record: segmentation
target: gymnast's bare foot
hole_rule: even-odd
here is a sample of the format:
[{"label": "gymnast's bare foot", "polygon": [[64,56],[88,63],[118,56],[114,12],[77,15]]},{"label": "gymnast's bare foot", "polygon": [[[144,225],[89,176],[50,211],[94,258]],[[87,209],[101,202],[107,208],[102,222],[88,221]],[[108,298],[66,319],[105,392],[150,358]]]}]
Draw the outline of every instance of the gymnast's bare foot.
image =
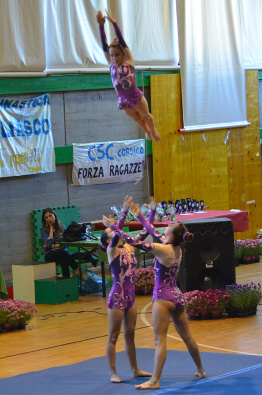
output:
[{"label": "gymnast's bare foot", "polygon": [[161,139],[161,137],[157,131],[155,127],[154,130],[153,134],[151,131],[151,133],[153,141],[160,141]]},{"label": "gymnast's bare foot", "polygon": [[119,377],[116,372],[114,373],[112,373],[111,376],[111,382],[114,383],[121,383],[121,379]]},{"label": "gymnast's bare foot", "polygon": [[133,372],[132,376],[133,378],[140,377],[151,377],[152,375],[152,373],[145,372],[140,370],[141,369],[137,369],[137,370]]},{"label": "gymnast's bare foot", "polygon": [[195,376],[199,377],[200,378],[205,378],[206,377],[205,372],[203,368],[199,369],[198,370],[195,374]]},{"label": "gymnast's bare foot", "polygon": [[145,383],[139,385],[135,385],[136,388],[139,389],[143,390],[144,389],[159,389],[160,387],[159,381],[155,382],[154,382],[150,380],[146,382],[143,382]]}]

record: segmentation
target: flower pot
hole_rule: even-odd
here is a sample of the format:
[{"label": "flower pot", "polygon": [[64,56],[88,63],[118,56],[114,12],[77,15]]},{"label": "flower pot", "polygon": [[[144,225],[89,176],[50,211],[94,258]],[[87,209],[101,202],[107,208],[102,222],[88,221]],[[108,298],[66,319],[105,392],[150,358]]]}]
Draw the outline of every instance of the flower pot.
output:
[{"label": "flower pot", "polygon": [[208,311],[206,310],[202,310],[201,309],[200,314],[204,316],[208,315]]},{"label": "flower pot", "polygon": [[12,330],[17,330],[19,325],[18,321],[17,323],[13,323],[12,326]]},{"label": "flower pot", "polygon": [[18,330],[25,329],[26,325],[27,325],[26,322],[20,322],[18,325]]},{"label": "flower pot", "polygon": [[236,309],[234,311],[232,310],[227,311],[228,316],[229,318],[240,317],[245,317],[253,315],[255,315],[257,311],[257,308],[247,311],[240,311]]},{"label": "flower pot", "polygon": [[211,313],[211,317],[209,318],[213,319],[217,319],[222,318],[222,311],[220,310],[213,310]]},{"label": "flower pot", "polygon": [[251,257],[249,256],[244,258],[243,257],[243,262],[244,264],[248,264],[253,263]]},{"label": "flower pot", "polygon": [[152,295],[153,291],[154,290],[135,290],[135,294],[138,295]]},{"label": "flower pot", "polygon": [[221,310],[214,310],[210,313],[213,315],[221,315]]},{"label": "flower pot", "polygon": [[1,330],[7,332],[13,331],[13,326],[10,324],[2,324],[1,326]]},{"label": "flower pot", "polygon": [[202,316],[201,316],[197,314],[188,314],[188,317],[192,320],[198,320],[202,319]]}]

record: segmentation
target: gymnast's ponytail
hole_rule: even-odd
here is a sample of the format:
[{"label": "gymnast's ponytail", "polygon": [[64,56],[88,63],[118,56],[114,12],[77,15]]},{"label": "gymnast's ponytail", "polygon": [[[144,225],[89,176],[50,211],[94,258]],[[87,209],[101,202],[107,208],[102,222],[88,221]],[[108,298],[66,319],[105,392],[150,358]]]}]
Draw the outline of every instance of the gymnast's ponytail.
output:
[{"label": "gymnast's ponytail", "polygon": [[178,246],[183,242],[189,242],[193,239],[194,235],[188,231],[185,225],[183,224],[178,222],[178,224],[179,226],[174,228],[173,233],[174,236],[173,243],[174,246]]},{"label": "gymnast's ponytail", "polygon": [[108,235],[106,231],[105,229],[101,235],[101,239],[100,246],[103,251],[106,251],[109,244],[107,241],[108,239]]}]

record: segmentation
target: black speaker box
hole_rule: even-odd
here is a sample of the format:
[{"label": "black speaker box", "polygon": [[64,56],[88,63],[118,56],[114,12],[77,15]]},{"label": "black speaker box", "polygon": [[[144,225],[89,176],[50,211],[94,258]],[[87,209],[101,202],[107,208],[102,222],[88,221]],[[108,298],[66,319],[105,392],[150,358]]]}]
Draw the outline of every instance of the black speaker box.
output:
[{"label": "black speaker box", "polygon": [[221,289],[226,285],[235,283],[234,243],[234,239],[233,224],[231,220],[226,218],[217,218],[215,219],[202,219],[182,222],[187,227],[188,231],[194,234],[194,239],[190,242],[181,245],[183,253],[179,275],[179,286],[182,292],[197,290],[205,291],[210,288],[213,289]]}]

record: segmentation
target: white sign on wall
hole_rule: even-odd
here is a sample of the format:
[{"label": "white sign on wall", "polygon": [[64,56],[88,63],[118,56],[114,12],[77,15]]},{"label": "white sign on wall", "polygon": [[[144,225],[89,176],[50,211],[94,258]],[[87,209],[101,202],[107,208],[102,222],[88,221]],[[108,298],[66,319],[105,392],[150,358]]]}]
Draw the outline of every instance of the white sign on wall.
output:
[{"label": "white sign on wall", "polygon": [[49,96],[45,94],[38,97],[26,100],[19,100],[8,98],[0,98],[0,177],[7,177],[28,175],[42,173],[55,172],[55,155],[52,131],[51,126],[51,113]]},{"label": "white sign on wall", "polygon": [[72,176],[74,185],[87,185],[135,181],[139,180],[143,177],[143,173],[145,161],[145,140],[141,139],[136,140],[115,141],[84,144],[73,144],[73,171]]}]

